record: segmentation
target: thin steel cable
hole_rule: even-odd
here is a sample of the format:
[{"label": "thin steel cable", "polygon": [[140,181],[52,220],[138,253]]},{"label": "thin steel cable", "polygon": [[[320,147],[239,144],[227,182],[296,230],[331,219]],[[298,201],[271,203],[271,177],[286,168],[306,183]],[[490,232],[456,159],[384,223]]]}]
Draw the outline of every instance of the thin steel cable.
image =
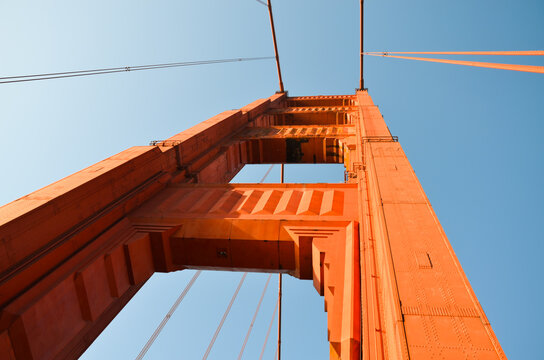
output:
[{"label": "thin steel cable", "polygon": [[177,308],[201,273],[203,271],[199,270],[193,276],[180,295],[170,309],[162,321],[149,339],[136,358],[136,360],[141,360],[145,355],[156,339]]},{"label": "thin steel cable", "polygon": [[25,75],[4,77],[0,77],[0,80],[13,79],[21,78],[42,77],[71,74],[75,74],[95,72],[116,71],[128,71],[135,70],[139,68],[149,68],[167,66],[172,66],[177,65],[181,66],[182,64],[187,65],[197,65],[204,62],[213,62],[213,60],[208,61],[184,62],[174,63],[154,64],[133,66],[129,67],[125,66],[125,67],[104,68],[96,69],[82,70],[62,72],[49,73],[39,74]]},{"label": "thin steel cable", "polygon": [[266,2],[260,0],[256,0],[257,2],[265,6],[268,6]]},{"label": "thin steel cable", "polygon": [[129,71],[138,69],[143,68],[149,68],[171,66],[187,66],[204,64],[215,63],[227,62],[242,61],[257,60],[268,59],[272,59],[275,57],[256,57],[252,58],[240,58],[224,59],[206,60],[196,61],[178,62],[170,63],[150,64],[144,65],[128,66],[109,68],[105,68],[64,72],[49,73],[28,75],[16,76],[4,77],[0,77],[0,80],[8,79],[49,76],[71,74],[94,72],[111,71]]},{"label": "thin steel cable", "polygon": [[444,55],[491,55],[514,56],[544,56],[544,50],[531,50],[529,51],[451,51],[417,52],[393,52],[389,51],[373,52],[364,52],[364,54],[421,54]]},{"label": "thin steel cable", "polygon": [[277,301],[273,312],[272,317],[265,339],[262,350],[260,355],[259,360],[262,360],[264,353],[268,340],[271,330],[273,323],[276,317],[277,316],[275,316],[278,309],[279,301]]},{"label": "thin steel cable", "polygon": [[366,55],[373,56],[377,56],[403,59],[423,61],[442,63],[461,65],[477,67],[489,68],[507,70],[526,72],[537,73],[544,73],[544,66],[521,65],[513,64],[489,63],[485,62],[465,61],[445,59],[429,58],[410,57],[404,56],[399,56],[384,54],[374,54],[366,53]]},{"label": "thin steel cable", "polygon": [[262,178],[259,183],[263,183],[270,173],[272,169],[274,166],[274,164],[272,164]]},{"label": "thin steel cable", "polygon": [[183,62],[156,64],[108,68],[62,72],[14,76],[0,77],[0,84],[23,82],[43,80],[94,75],[107,74],[113,73],[126,72],[145,70],[159,69],[175,67],[180,67],[215,64],[222,63],[252,61],[274,59],[276,57],[268,57],[237,58],[227,59],[220,59],[199,61]]},{"label": "thin steel cable", "polygon": [[207,60],[193,61],[181,62],[165,63],[129,66],[106,68],[83,70],[72,71],[64,72],[48,73],[28,75],[16,76],[4,77],[0,77],[0,80],[7,79],[48,76],[70,74],[91,72],[110,71],[130,71],[134,69],[141,68],[171,66],[194,65],[198,65],[202,63],[211,63],[229,61],[239,61],[242,59],[250,59],[254,60],[265,59],[272,59],[275,57],[256,57],[254,58],[241,58],[225,59]]},{"label": "thin steel cable", "polygon": [[256,309],[247,332],[240,352],[237,359],[241,360],[244,351],[248,340],[254,325],[257,316],[261,306],[264,297],[272,275],[271,273],[268,277],[263,290]]},{"label": "thin steel cable", "polygon": [[282,314],[282,273],[279,273],[278,292],[278,331],[277,346],[276,350],[277,354],[275,356],[277,355],[277,359],[280,360],[281,356],[281,330],[282,322],[281,324]]},{"label": "thin steel cable", "polygon": [[203,360],[207,359],[212,348],[223,325],[229,313],[234,302],[243,283],[247,275],[247,271],[246,273],[244,273],[234,293],[224,314],[216,330],[206,351],[203,357]]},{"label": "thin steel cable", "polygon": [[[255,312],[254,314],[247,333],[245,339],[238,357],[238,360],[240,360],[241,359],[251,332],[258,313],[263,299],[267,288],[269,284],[272,275],[270,274],[267,279],[266,283],[260,298]],[[272,164],[262,178],[259,183],[263,183],[266,178],[267,178],[271,171],[274,166],[274,164]]]},{"label": "thin steel cable", "polygon": [[[282,319],[282,273],[279,273],[278,292],[278,336],[277,341],[276,354],[274,355],[274,359],[281,360],[281,341]],[[284,182],[284,164],[281,164],[281,173],[280,180],[283,185]]]}]

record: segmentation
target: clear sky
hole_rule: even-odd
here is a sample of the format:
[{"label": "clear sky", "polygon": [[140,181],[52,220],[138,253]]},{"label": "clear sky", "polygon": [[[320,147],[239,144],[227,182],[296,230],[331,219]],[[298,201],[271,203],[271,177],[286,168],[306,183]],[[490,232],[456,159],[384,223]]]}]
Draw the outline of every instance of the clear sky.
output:
[{"label": "clear sky", "polygon": [[[394,135],[398,136],[509,359],[536,359],[541,357],[544,284],[542,280],[544,144],[542,140],[544,105],[544,75],[390,59],[372,58],[365,59],[365,83]],[[237,108],[278,91],[274,61],[213,65],[6,85],[0,85],[0,205],[13,200],[131,146],[148,144],[150,140],[166,138],[225,110]],[[97,1],[87,2],[59,1],[0,1],[0,76],[168,62],[273,55],[267,8],[254,0],[144,1]],[[365,48],[376,51],[544,50],[544,1],[468,0],[448,1],[426,0],[366,0]],[[291,95],[352,94],[358,85],[359,1],[274,0],[273,5],[285,86]],[[147,355],[149,359],[176,358],[199,359],[204,351],[241,275],[237,273],[204,273]],[[84,357],[88,359],[133,359],[192,275],[191,271],[155,276]],[[322,300],[308,283],[286,278],[285,294],[284,359],[324,359],[328,358]],[[250,275],[209,359],[236,358],[267,275]],[[276,281],[274,277],[247,351],[247,359],[258,356],[273,308]],[[476,60],[544,65],[542,57],[476,57]],[[340,181],[342,169],[317,171],[319,181]],[[257,182],[267,169],[257,168],[243,173],[238,181]],[[286,181],[303,181],[307,170],[287,169]],[[266,356],[273,357],[272,337]],[[268,180],[278,181],[277,171]]]}]

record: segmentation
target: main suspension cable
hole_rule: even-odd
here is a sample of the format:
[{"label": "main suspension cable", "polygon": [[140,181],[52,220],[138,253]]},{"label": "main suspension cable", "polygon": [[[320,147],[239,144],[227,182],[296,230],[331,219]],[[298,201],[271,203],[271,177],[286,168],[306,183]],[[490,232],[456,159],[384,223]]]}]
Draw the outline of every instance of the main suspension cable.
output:
[{"label": "main suspension cable", "polygon": [[237,58],[196,61],[167,63],[119,67],[84,70],[61,72],[38,74],[0,77],[0,84],[23,82],[43,80],[64,78],[95,75],[134,71],[158,69],[177,67],[181,67],[224,63],[237,62],[253,61],[274,59],[276,57],[270,56],[265,57]]},{"label": "main suspension cable", "polygon": [[364,37],[364,0],[360,0],[360,81],[359,88],[360,90],[364,90]]},{"label": "main suspension cable", "polygon": [[280,92],[282,93],[285,92],[283,83],[282,78],[279,56],[276,37],[274,22],[272,9],[271,0],[268,0],[268,1],[267,5],[269,14],[271,29],[273,40],[274,49],[278,75]]},{"label": "main suspension cable", "polygon": [[445,59],[413,57],[403,56],[390,55],[387,53],[380,54],[378,53],[365,53],[366,55],[373,56],[377,56],[395,58],[413,60],[432,62],[452,64],[488,68],[518,71],[524,72],[539,73],[544,73],[544,66],[522,65],[512,64],[492,63],[484,62],[466,61]]},{"label": "main suspension cable", "polygon": [[207,359],[212,348],[223,325],[229,313],[234,302],[243,283],[247,275],[247,271],[246,273],[244,273],[234,293],[224,314],[213,336],[203,357],[203,360]]},{"label": "main suspension cable", "polygon": [[198,270],[193,276],[180,295],[174,303],[164,318],[135,359],[137,360],[141,360],[145,355],[156,339],[163,329],[166,324],[170,319],[173,314],[192,286],[196,280],[200,275],[202,271]]},{"label": "main suspension cable", "polygon": [[278,309],[279,301],[277,301],[272,316],[268,329],[263,346],[259,359],[260,360],[262,360],[265,350],[268,340],[272,327],[274,321],[276,317],[277,316],[275,316]]},{"label": "main suspension cable", "polygon": [[364,52],[364,54],[377,54],[381,55],[384,54],[420,54],[443,55],[490,55],[513,56],[540,56],[544,55],[544,50],[531,50],[529,51],[441,51],[407,52],[393,52],[389,51],[385,52]]},{"label": "main suspension cable", "polygon": [[241,349],[241,350],[238,356],[238,360],[241,360],[244,351],[248,340],[254,325],[257,316],[261,306],[264,297],[272,275],[271,273],[268,277],[263,290],[256,309],[252,319]]}]

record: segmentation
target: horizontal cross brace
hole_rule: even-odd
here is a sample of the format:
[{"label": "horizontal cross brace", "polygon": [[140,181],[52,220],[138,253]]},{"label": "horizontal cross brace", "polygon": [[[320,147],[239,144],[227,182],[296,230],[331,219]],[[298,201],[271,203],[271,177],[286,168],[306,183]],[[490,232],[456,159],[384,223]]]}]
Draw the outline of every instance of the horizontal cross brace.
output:
[{"label": "horizontal cross brace", "polygon": [[239,135],[238,138],[252,139],[267,138],[298,138],[321,137],[344,137],[352,135],[355,135],[355,127],[350,125],[339,125],[337,126],[285,126],[259,127],[248,128]]},{"label": "horizontal cross brace", "polygon": [[288,114],[309,113],[335,112],[344,113],[349,112],[353,112],[357,111],[357,107],[347,106],[320,106],[318,107],[292,107],[277,109],[272,109],[267,112],[270,114]]}]

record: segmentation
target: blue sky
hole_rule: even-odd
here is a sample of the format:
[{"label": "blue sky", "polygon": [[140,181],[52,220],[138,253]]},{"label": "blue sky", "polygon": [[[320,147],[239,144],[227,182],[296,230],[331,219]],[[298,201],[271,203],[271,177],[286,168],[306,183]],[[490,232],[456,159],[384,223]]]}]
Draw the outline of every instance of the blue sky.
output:
[{"label": "blue sky", "polygon": [[[379,58],[365,59],[365,83],[394,135],[398,136],[509,359],[528,359],[541,357],[543,276],[541,255],[543,251],[543,151],[544,75]],[[3,175],[0,179],[0,205],[13,200],[131,146],[148,144],[152,140],[165,138],[225,110],[237,108],[278,91],[274,61],[213,65],[6,85],[0,85],[0,153]],[[273,51],[266,8],[253,0],[212,1],[97,1],[86,4],[68,1],[24,1],[0,3],[0,76],[169,62],[272,55]],[[539,0],[378,1],[366,0],[365,48],[376,51],[544,50],[544,3]],[[352,94],[358,85],[359,1],[275,0],[273,4],[285,86],[291,95]],[[201,358],[241,274],[205,273],[197,283],[149,353],[148,359],[176,357]],[[154,277],[108,330],[86,355],[85,359],[133,359],[192,275],[190,271]],[[285,294],[285,359],[328,358],[322,301],[312,289],[311,284],[288,279]],[[266,277],[252,274],[247,281],[209,359],[236,358]],[[273,307],[274,281],[256,324],[255,337],[249,339],[247,358],[259,353]],[[544,65],[544,60],[536,57],[475,57],[479,60]],[[322,181],[340,181],[342,169],[316,171],[312,177]],[[247,169],[240,181],[257,182],[266,168]],[[286,181],[309,181],[299,177],[309,171],[288,167]],[[280,176],[274,170],[269,181]]]}]

